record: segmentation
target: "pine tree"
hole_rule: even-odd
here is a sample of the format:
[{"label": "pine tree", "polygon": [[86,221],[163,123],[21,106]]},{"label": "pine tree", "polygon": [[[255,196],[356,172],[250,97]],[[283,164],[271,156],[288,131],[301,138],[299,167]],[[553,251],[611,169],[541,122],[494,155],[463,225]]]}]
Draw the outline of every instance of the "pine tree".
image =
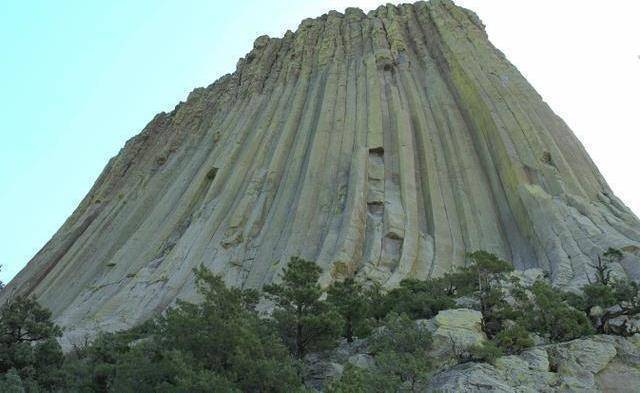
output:
[{"label": "pine tree", "polygon": [[340,315],[325,302],[321,301],[322,291],[318,283],[321,270],[315,263],[299,258],[293,257],[283,273],[281,283],[266,286],[264,290],[276,305],[273,315],[284,341],[298,358],[303,358],[308,351],[325,349],[334,345],[342,330],[343,321]]},{"label": "pine tree", "polygon": [[64,359],[61,349],[55,338],[61,336],[61,329],[51,321],[51,312],[31,298],[19,296],[11,300],[0,309],[0,374],[4,374],[13,369],[17,372],[25,385],[38,386],[45,390],[54,390],[65,382],[60,370]]},{"label": "pine tree", "polygon": [[352,278],[348,278],[343,281],[333,283],[328,289],[327,303],[328,301],[344,319],[344,324],[343,335],[349,343],[353,341],[354,335],[361,336],[365,335],[369,332],[370,328],[367,318],[369,305],[362,285],[358,283]]}]

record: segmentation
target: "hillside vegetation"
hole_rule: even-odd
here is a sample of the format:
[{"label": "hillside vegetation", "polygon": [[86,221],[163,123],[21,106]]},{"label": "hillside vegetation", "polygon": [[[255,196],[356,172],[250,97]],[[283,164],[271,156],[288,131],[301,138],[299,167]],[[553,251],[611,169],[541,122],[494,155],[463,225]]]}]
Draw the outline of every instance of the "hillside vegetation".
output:
[{"label": "hillside vegetation", "polygon": [[[202,300],[198,303],[180,301],[165,313],[132,330],[99,334],[94,341],[79,343],[65,355],[56,340],[63,331],[51,322],[50,313],[31,298],[17,297],[0,309],[0,392],[282,392],[323,390],[331,392],[402,392],[423,391],[433,376],[457,364],[485,362],[491,364],[504,356],[515,355],[535,345],[563,342],[600,333],[633,334],[613,321],[640,313],[639,285],[613,276],[608,266],[620,256],[619,250],[609,249],[594,265],[595,273],[581,293],[570,293],[554,287],[541,275],[531,278],[513,270],[511,264],[487,252],[478,251],[469,255],[470,264],[437,278],[402,281],[397,288],[386,291],[376,284],[365,285],[352,279],[336,282],[324,290],[318,283],[321,271],[315,263],[293,257],[277,284],[266,286],[263,292],[227,287],[221,278],[203,267],[194,270],[197,287]],[[318,380],[313,376],[321,355],[358,346],[362,353]],[[442,324],[445,316],[459,315],[459,323],[471,325],[476,314],[479,327],[471,338],[451,332],[444,340],[428,324]],[[273,311],[260,314],[265,305]]]}]

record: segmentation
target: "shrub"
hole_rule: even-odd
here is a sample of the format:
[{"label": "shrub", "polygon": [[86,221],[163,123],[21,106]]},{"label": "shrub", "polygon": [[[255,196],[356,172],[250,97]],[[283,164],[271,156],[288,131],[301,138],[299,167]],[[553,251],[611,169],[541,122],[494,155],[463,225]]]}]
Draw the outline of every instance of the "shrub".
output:
[{"label": "shrub", "polygon": [[333,393],[354,393],[375,392],[386,393],[423,391],[432,367],[431,360],[426,356],[431,344],[431,336],[429,332],[421,328],[407,316],[390,313],[385,319],[385,326],[380,328],[370,339],[370,349],[375,359],[375,367],[371,369],[362,369],[349,365],[345,369],[341,377],[333,381],[328,387],[327,391]]},{"label": "shrub", "polygon": [[479,344],[475,345],[470,348],[470,352],[471,360],[484,362],[489,363],[494,363],[496,359],[503,355],[503,352],[501,348],[497,346],[494,342],[487,340]]},{"label": "shrub", "polygon": [[390,313],[385,320],[385,326],[371,337],[369,348],[374,354],[378,374],[386,381],[396,387],[406,385],[410,391],[417,391],[422,384],[426,383],[432,364],[427,354],[432,342],[431,334],[427,330],[420,327],[406,315]]},{"label": "shrub", "polygon": [[[600,307],[602,310],[602,315],[595,316],[593,321],[598,332],[603,333],[608,319],[621,315],[632,315],[640,312],[640,285],[636,282],[625,279],[613,279],[610,274],[611,270],[611,264],[620,260],[623,255],[621,251],[610,247],[602,256],[597,258],[597,264],[592,266],[595,270],[594,280],[589,279],[589,284],[582,286],[582,294],[571,294],[566,297],[567,301],[574,307],[583,311],[589,315],[594,307]],[[617,311],[611,312],[612,308]]]},{"label": "shrub", "polygon": [[387,294],[383,301],[385,305],[386,313],[393,312],[400,314],[405,314],[414,319],[430,318],[436,315],[439,311],[455,307],[455,303],[452,297],[446,294],[441,281],[437,280],[430,280],[422,281],[411,279],[401,281],[399,287],[392,290]]},{"label": "shrub", "polygon": [[341,376],[332,381],[326,388],[326,393],[367,393],[371,391],[370,380],[371,372],[367,370],[363,370],[351,364],[347,364]]},{"label": "shrub", "polygon": [[593,329],[585,313],[572,307],[564,301],[567,296],[561,291],[542,281],[537,281],[531,286],[531,291],[533,295],[533,305],[524,309],[522,319],[530,330],[546,335],[553,341],[566,341],[581,337],[592,333]]},{"label": "shrub", "polygon": [[495,345],[508,354],[518,353],[527,348],[533,346],[533,341],[530,336],[530,333],[521,325],[516,323],[511,326],[505,328],[498,332],[495,338]]},{"label": "shrub", "polygon": [[2,375],[0,375],[0,392],[7,393],[25,393],[25,388],[22,379],[16,369],[12,368]]}]

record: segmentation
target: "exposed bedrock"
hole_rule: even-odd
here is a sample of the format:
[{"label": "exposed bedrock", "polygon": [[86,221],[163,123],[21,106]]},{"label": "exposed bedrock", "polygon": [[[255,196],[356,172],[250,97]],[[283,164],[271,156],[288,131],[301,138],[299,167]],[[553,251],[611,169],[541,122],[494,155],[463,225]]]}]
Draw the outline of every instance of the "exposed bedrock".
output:
[{"label": "exposed bedrock", "polygon": [[576,286],[585,281],[594,257],[610,246],[624,249],[625,257],[617,269],[635,278],[640,277],[640,221],[615,196],[573,133],[487,38],[484,27],[476,15],[445,0],[383,6],[366,14],[356,8],[304,20],[296,32],[288,32],[281,38],[258,37],[251,52],[238,62],[237,70],[205,88],[196,89],[170,113],[160,113],[111,160],[87,196],[64,225],[8,286],[2,297],[18,293],[34,293],[71,335],[81,332],[129,327],[168,307],[177,298],[194,299],[192,269],[201,263],[219,273],[232,285],[257,287],[276,279],[292,255],[317,261],[324,269],[322,284],[350,275],[394,286],[405,277],[425,278],[465,264],[465,253],[483,248],[511,261],[520,269],[538,267],[548,272],[556,284]]}]

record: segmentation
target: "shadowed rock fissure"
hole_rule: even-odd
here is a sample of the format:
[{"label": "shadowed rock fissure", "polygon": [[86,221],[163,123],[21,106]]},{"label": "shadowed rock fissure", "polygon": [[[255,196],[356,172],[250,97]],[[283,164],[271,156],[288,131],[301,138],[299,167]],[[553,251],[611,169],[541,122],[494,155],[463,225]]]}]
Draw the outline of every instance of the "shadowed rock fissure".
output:
[{"label": "shadowed rock fissure", "polygon": [[304,20],[296,32],[288,32],[281,38],[258,37],[251,52],[238,62],[237,70],[205,88],[196,89],[170,113],[160,113],[112,159],[81,204],[50,241],[9,284],[2,298],[21,293],[32,293],[51,310],[69,338],[100,329],[113,330],[131,326],[170,306],[177,298],[195,299],[192,269],[201,263],[222,275],[229,284],[257,288],[275,279],[292,255],[314,260],[323,268],[322,285],[349,275],[394,286],[406,277],[426,278],[465,264],[465,253],[483,248],[511,261],[519,268],[540,267],[548,272],[556,284],[577,286],[585,282],[595,256],[610,246],[627,251],[617,271],[639,278],[640,222],[614,195],[576,137],[487,38],[482,22],[472,13],[445,0],[395,6],[383,6],[366,14],[356,8]]}]

